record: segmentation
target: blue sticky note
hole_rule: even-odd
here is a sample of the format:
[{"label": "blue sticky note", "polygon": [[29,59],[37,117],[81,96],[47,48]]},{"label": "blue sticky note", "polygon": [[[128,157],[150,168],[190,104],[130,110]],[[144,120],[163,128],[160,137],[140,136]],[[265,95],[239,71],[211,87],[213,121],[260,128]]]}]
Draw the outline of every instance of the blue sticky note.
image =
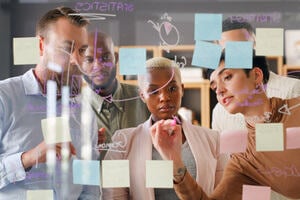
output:
[{"label": "blue sticky note", "polygon": [[219,63],[222,51],[222,47],[219,45],[207,42],[200,41],[196,41],[196,43],[193,55],[192,61],[192,65],[194,66],[210,68],[215,69],[219,66]]},{"label": "blue sticky note", "polygon": [[132,75],[145,74],[146,72],[146,49],[142,48],[120,48],[119,52],[120,62],[119,61],[120,73],[122,75]]},{"label": "blue sticky note", "polygon": [[244,41],[234,42],[228,42],[230,41],[226,42],[225,51],[225,68],[235,68],[248,69],[252,69],[253,61],[253,42]]},{"label": "blue sticky note", "polygon": [[194,38],[196,41],[203,40],[217,40],[221,39],[222,27],[222,14],[195,14],[195,17]]},{"label": "blue sticky note", "polygon": [[91,185],[100,185],[100,161],[94,160],[73,160],[73,182],[74,184]]}]

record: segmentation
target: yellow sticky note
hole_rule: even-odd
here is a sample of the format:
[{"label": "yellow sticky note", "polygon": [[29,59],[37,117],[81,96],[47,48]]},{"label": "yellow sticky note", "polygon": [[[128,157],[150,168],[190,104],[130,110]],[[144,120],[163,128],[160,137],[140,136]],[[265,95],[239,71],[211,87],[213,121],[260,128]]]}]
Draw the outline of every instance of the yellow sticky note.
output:
[{"label": "yellow sticky note", "polygon": [[13,38],[13,49],[14,65],[22,65],[33,64],[37,64],[39,59],[39,41],[37,37],[24,37],[20,38]]},{"label": "yellow sticky note", "polygon": [[52,200],[54,199],[53,194],[53,190],[27,190],[27,192],[26,199],[29,200]]},{"label": "yellow sticky note", "polygon": [[173,161],[165,160],[147,160],[146,163],[146,187],[149,188],[173,188]]},{"label": "yellow sticky note", "polygon": [[129,165],[129,160],[103,160],[102,163],[102,182],[103,188],[107,188],[124,187],[130,187]]},{"label": "yellow sticky note", "polygon": [[283,56],[283,38],[284,32],[282,28],[257,28],[256,31],[256,55],[271,56]]},{"label": "yellow sticky note", "polygon": [[256,151],[283,151],[284,149],[284,143],[283,124],[281,123],[257,123],[256,126]]},{"label": "yellow sticky note", "polygon": [[43,119],[41,120],[42,134],[43,132],[44,139],[47,144],[59,143],[66,142],[70,142],[71,140],[69,124],[68,118],[64,117],[51,117],[53,118],[49,118]]}]

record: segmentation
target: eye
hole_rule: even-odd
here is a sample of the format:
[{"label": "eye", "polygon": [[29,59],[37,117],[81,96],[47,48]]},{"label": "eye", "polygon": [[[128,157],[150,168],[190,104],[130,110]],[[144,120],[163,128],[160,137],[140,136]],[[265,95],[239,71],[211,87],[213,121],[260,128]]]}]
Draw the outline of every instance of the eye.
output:
[{"label": "eye", "polygon": [[79,50],[79,55],[82,56],[84,55],[87,49],[86,48],[82,48],[80,49]]},{"label": "eye", "polygon": [[171,86],[169,89],[170,92],[175,92],[176,91],[178,87],[176,86]]},{"label": "eye", "polygon": [[224,77],[224,81],[229,81],[232,77],[232,75],[230,73],[229,75],[227,75]]},{"label": "eye", "polygon": [[156,87],[155,89],[153,88],[154,89],[150,89],[146,92],[150,95],[156,95],[160,92],[159,91]]},{"label": "eye", "polygon": [[84,62],[88,64],[90,64],[94,62],[94,58],[90,56],[86,56],[84,59]]},{"label": "eye", "polygon": [[106,54],[102,56],[102,60],[105,62],[110,61],[112,60],[112,56],[110,54]]}]

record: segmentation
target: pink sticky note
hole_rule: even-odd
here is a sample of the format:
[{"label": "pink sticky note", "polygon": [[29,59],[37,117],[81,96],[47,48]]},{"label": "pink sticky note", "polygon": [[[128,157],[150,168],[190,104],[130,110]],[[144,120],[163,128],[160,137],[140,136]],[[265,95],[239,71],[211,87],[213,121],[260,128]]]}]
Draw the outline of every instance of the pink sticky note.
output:
[{"label": "pink sticky note", "polygon": [[242,200],[270,200],[271,194],[271,187],[261,186],[243,185],[243,189]]},{"label": "pink sticky note", "polygon": [[223,153],[231,153],[244,152],[246,151],[247,141],[247,130],[230,130],[228,131],[224,131],[221,133],[220,140],[220,152]]},{"label": "pink sticky note", "polygon": [[286,149],[295,149],[300,148],[300,127],[291,127],[286,129]]}]

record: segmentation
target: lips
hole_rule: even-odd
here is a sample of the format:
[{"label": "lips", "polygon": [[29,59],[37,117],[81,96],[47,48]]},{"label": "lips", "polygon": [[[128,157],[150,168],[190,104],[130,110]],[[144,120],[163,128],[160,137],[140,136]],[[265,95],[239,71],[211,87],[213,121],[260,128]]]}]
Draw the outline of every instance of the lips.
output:
[{"label": "lips", "polygon": [[228,96],[230,97],[226,97],[222,99],[222,104],[226,106],[227,105],[230,103],[233,98],[233,96]]},{"label": "lips", "polygon": [[162,105],[164,106],[160,106],[159,109],[161,112],[168,112],[173,111],[175,107],[170,105]]}]

